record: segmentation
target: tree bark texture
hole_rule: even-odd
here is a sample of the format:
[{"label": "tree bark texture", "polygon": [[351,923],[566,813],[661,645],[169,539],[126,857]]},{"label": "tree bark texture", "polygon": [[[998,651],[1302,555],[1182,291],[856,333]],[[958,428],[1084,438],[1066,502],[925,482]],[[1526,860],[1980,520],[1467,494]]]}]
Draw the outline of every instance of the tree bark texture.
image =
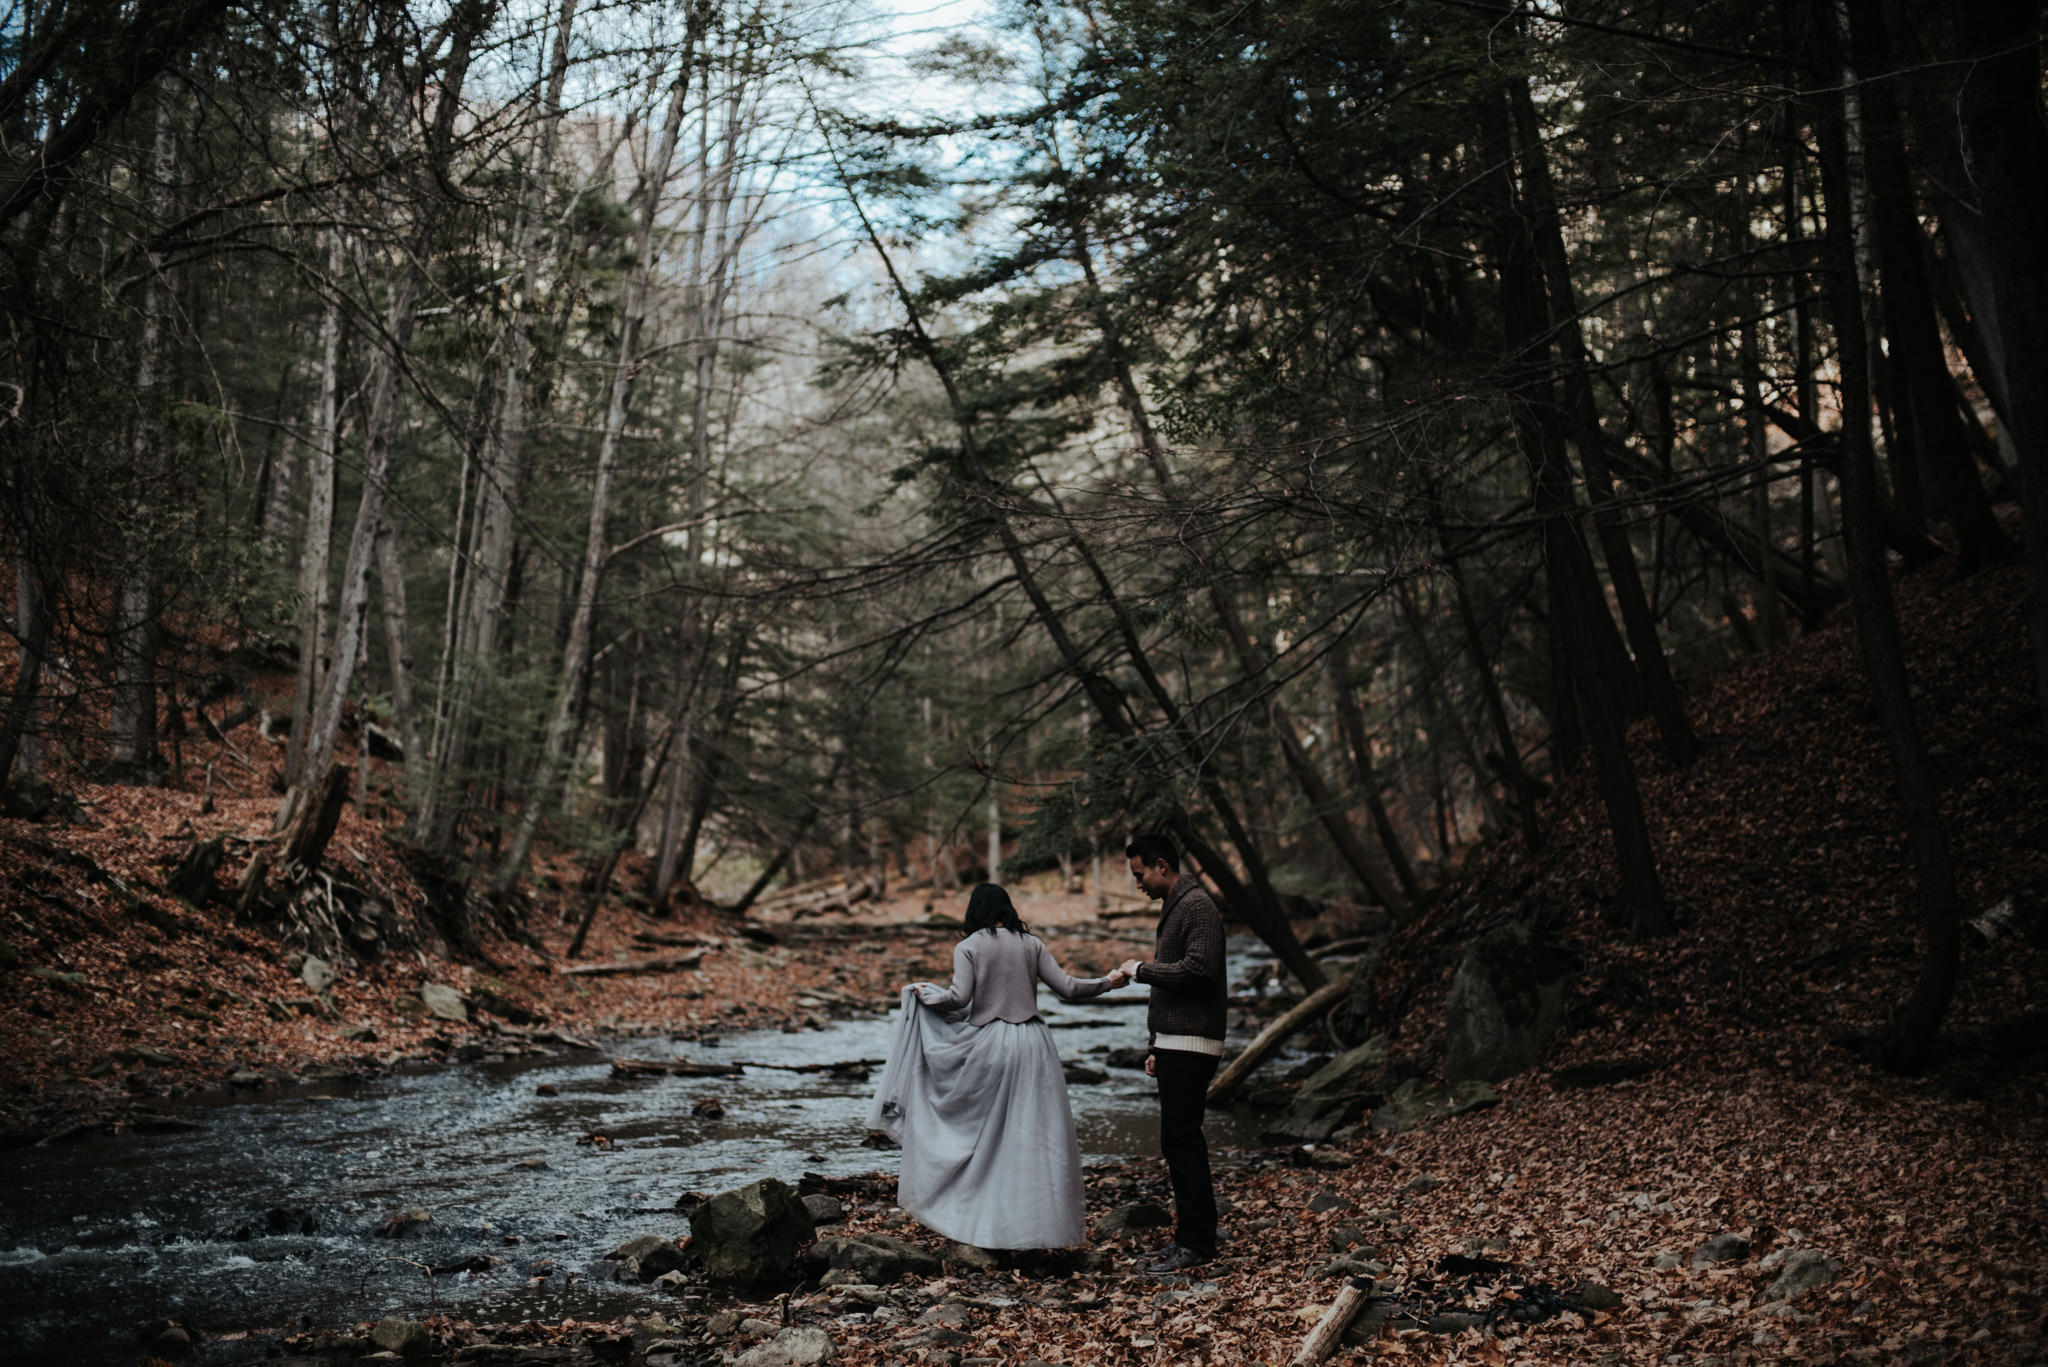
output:
[{"label": "tree bark texture", "polygon": [[[1960,952],[1960,905],[1936,791],[1910,694],[1910,683],[1876,508],[1877,469],[1865,419],[1871,400],[1865,358],[1868,354],[1855,270],[1855,201],[1850,182],[1846,100],[1835,100],[1821,110],[1822,171],[1828,204],[1826,231],[1828,283],[1837,332],[1844,418],[1841,472],[1843,524],[1851,601],[1872,702],[1889,754],[1916,879],[1925,940],[1921,972],[1912,995],[1885,1028],[1882,1041],[1883,1062],[1895,1071],[1918,1072],[1930,1062],[1937,1034],[1953,995]],[[1815,28],[1824,56],[1840,42],[1834,0],[1813,0]],[[1823,90],[1832,84],[1839,66],[1825,61],[1816,76]]]}]

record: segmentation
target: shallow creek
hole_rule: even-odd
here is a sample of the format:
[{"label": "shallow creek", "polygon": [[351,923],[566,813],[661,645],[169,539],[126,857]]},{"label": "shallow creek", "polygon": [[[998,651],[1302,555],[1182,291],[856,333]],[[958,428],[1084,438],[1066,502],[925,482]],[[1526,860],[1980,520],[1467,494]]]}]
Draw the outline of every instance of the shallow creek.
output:
[{"label": "shallow creek", "polygon": [[[768,1175],[793,1183],[806,1171],[832,1176],[895,1170],[895,1153],[860,1147],[873,1081],[751,1067],[740,1077],[616,1080],[605,1057],[583,1056],[454,1066],[354,1083],[281,1088],[252,1099],[191,1097],[175,1108],[200,1128],[173,1135],[122,1134],[0,1154],[0,1356],[17,1364],[138,1360],[134,1334],[153,1318],[175,1318],[204,1332],[200,1362],[259,1358],[271,1330],[440,1311],[480,1320],[610,1318],[658,1303],[664,1293],[583,1275],[591,1264],[635,1233],[687,1234],[673,1203],[682,1192],[717,1192]],[[616,1057],[799,1065],[883,1057],[891,1023],[881,1017],[836,1022],[824,1031],[731,1034],[715,1047],[647,1038],[617,1045]],[[1158,1141],[1154,1092],[1142,1073],[1112,1068],[1105,1083],[1069,1087],[1084,1161],[1151,1155]],[[1144,1044],[1144,991],[1129,989],[1102,1003],[1040,1002],[1064,1058],[1100,1067],[1107,1049]],[[1207,1126],[1212,1145],[1256,1147],[1257,1118],[1215,1113]],[[417,1206],[432,1223],[401,1239],[375,1237],[386,1217]],[[479,1255],[503,1261],[428,1278],[412,1263],[447,1266]],[[700,1099],[717,1098],[723,1116],[692,1114]],[[577,1142],[599,1133],[610,1145]]]}]

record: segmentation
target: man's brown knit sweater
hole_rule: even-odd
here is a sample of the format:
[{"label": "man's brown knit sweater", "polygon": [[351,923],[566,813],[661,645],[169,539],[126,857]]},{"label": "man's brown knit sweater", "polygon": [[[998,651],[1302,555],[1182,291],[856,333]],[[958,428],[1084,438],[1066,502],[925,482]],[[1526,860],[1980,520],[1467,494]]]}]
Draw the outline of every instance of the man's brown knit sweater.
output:
[{"label": "man's brown knit sweater", "polygon": [[1195,877],[1183,873],[1164,897],[1153,962],[1140,964],[1136,978],[1152,987],[1147,1026],[1152,1035],[1198,1035],[1221,1042],[1226,1035],[1226,987],[1225,942],[1221,915],[1213,900]]}]

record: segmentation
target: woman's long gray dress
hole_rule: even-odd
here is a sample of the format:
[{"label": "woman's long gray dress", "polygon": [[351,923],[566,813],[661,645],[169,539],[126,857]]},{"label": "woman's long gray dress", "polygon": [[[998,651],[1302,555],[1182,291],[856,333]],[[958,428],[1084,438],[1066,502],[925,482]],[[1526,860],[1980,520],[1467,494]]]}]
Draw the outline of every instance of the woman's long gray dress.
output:
[{"label": "woman's long gray dress", "polygon": [[1037,938],[995,928],[966,937],[955,950],[955,982],[950,991],[919,983],[905,987],[887,1058],[867,1123],[902,1144],[898,1204],[927,1227],[958,1242],[986,1248],[1040,1248],[1076,1246],[1086,1241],[1080,1159],[1061,1061],[1049,1030],[1036,1014],[1035,993],[1040,980],[1069,1000],[1095,996],[1108,987],[1108,978],[1075,980],[1064,972]]}]

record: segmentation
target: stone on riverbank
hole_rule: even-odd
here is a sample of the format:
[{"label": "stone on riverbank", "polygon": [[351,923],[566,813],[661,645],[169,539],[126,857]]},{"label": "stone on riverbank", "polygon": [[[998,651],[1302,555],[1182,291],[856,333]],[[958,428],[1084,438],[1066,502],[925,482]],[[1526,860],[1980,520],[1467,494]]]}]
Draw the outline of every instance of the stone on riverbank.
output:
[{"label": "stone on riverbank", "polygon": [[630,1239],[606,1256],[606,1260],[621,1264],[621,1280],[636,1281],[643,1284],[650,1283],[667,1273],[680,1271],[687,1263],[683,1251],[675,1241],[660,1235],[644,1234]]},{"label": "stone on riverbank", "polygon": [[864,1283],[879,1285],[894,1283],[906,1275],[937,1276],[943,1268],[938,1257],[916,1245],[881,1234],[866,1234],[849,1237],[820,1239],[805,1256],[806,1264],[813,1267],[850,1270],[859,1274]]},{"label": "stone on riverbank", "polygon": [[466,1024],[469,1020],[469,1013],[462,995],[446,985],[428,982],[419,987],[418,996],[430,1015],[436,1018]]},{"label": "stone on riverbank", "polygon": [[772,1338],[740,1354],[734,1361],[733,1367],[805,1367],[830,1361],[836,1357],[836,1348],[828,1334],[822,1329],[811,1326],[797,1326],[781,1330]]},{"label": "stone on riverbank", "polygon": [[720,1193],[697,1207],[690,1216],[692,1229],[691,1250],[709,1276],[720,1281],[757,1284],[791,1276],[795,1272],[798,1251],[815,1238],[815,1225],[794,1190],[776,1178],[765,1178],[737,1190]]},{"label": "stone on riverbank", "polygon": [[397,1316],[387,1316],[378,1322],[371,1331],[370,1340],[377,1348],[407,1356],[419,1355],[430,1351],[433,1345],[432,1336],[425,1326],[419,1322]]},{"label": "stone on riverbank", "polygon": [[1137,1231],[1165,1228],[1172,1224],[1172,1214],[1161,1205],[1147,1201],[1139,1201],[1115,1208],[1103,1216],[1095,1227],[1096,1237],[1113,1237]]},{"label": "stone on riverbank", "polygon": [[844,1206],[836,1197],[823,1193],[810,1193],[801,1198],[803,1207],[815,1226],[823,1226],[842,1222],[845,1218]]},{"label": "stone on riverbank", "polygon": [[1389,1040],[1384,1036],[1376,1036],[1332,1059],[1305,1080],[1286,1110],[1261,1132],[1268,1141],[1286,1143],[1322,1143],[1354,1118],[1374,1097],[1388,1056]]},{"label": "stone on riverbank", "polygon": [[[1781,1262],[1782,1270],[1763,1294],[1766,1301],[1790,1301],[1816,1288],[1836,1281],[1842,1275],[1843,1267],[1838,1261],[1811,1249],[1797,1249],[1786,1254]],[[1771,1261],[1766,1258],[1766,1271]]]}]

